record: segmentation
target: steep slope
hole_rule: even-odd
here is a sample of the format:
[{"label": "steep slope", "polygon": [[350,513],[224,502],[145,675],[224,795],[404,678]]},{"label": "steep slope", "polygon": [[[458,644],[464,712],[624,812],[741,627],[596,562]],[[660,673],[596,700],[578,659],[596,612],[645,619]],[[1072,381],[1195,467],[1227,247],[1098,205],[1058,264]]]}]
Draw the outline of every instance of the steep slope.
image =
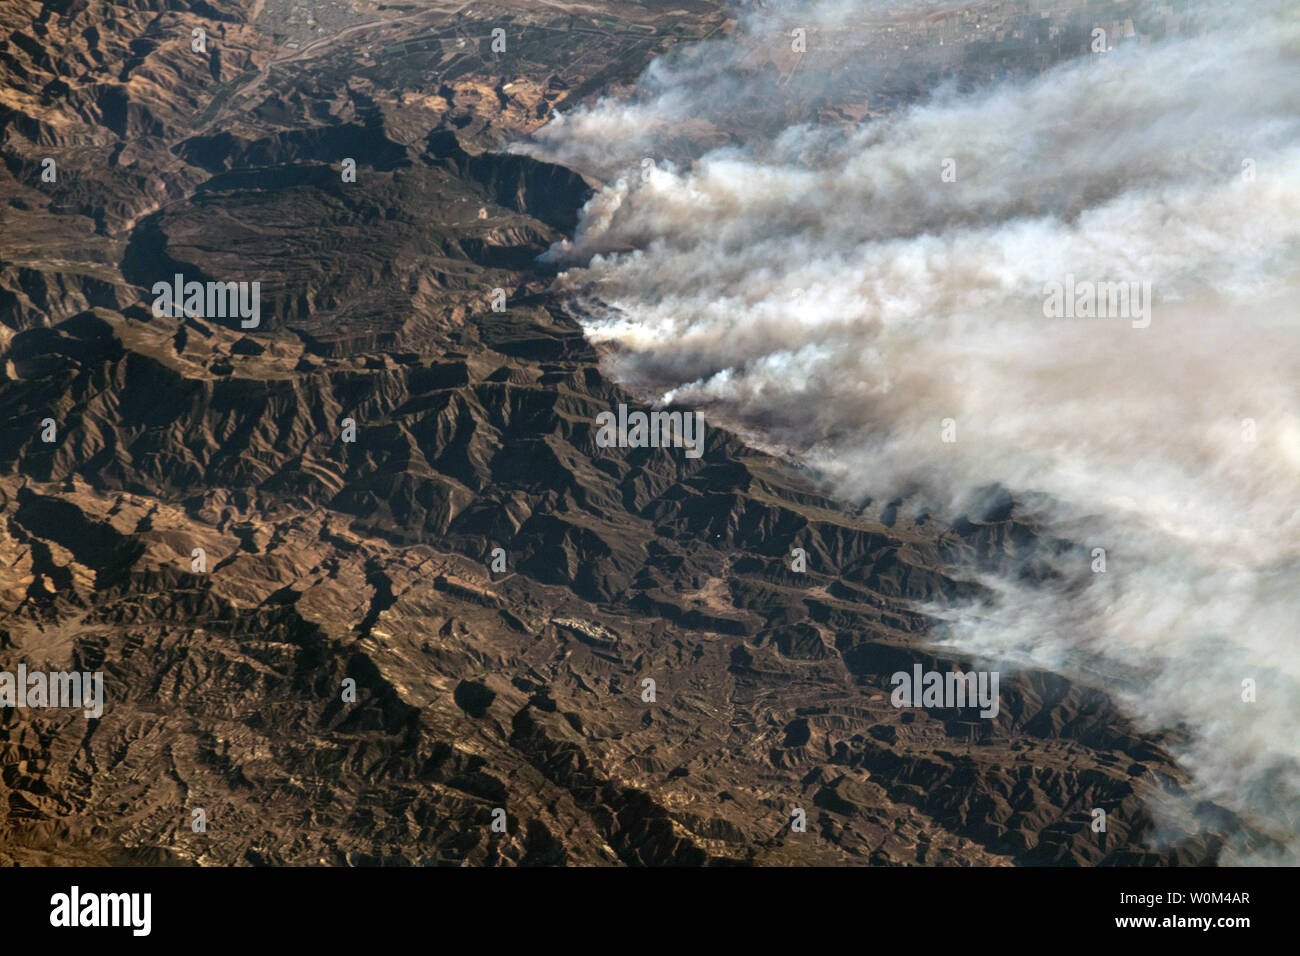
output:
[{"label": "steep slope", "polygon": [[[1208,833],[1192,820],[1163,848],[1146,848],[1156,806],[1176,815],[1181,775],[1159,738],[1135,732],[1102,692],[1044,673],[1004,674],[1000,715],[891,707],[889,677],[897,669],[966,667],[930,648],[913,601],[970,590],[948,570],[957,559],[1030,561],[1040,542],[1011,506],[946,527],[881,501],[853,511],[824,498],[811,477],[712,428],[699,460],[671,448],[600,448],[595,416],[632,400],[611,382],[533,259],[572,226],[590,186],[575,172],[487,148],[544,120],[558,103],[630,77],[665,43],[719,26],[713,5],[674,5],[675,14],[479,6],[468,20],[431,5],[343,23],[321,40],[302,35],[267,4],[141,3],[111,18],[93,3],[4,6],[3,248],[0,252],[0,664],[105,672],[106,711],[92,722],[78,712],[0,709],[0,860],[7,862],[437,864],[944,864],[1209,862],[1239,820]],[[151,287],[180,271],[188,280],[261,283],[262,321],[153,315]],[[521,42],[494,59],[490,30],[499,23]],[[212,51],[192,55],[187,37],[203,25]],[[41,182],[45,154],[57,158],[58,181]],[[1091,831],[1094,807],[1108,811],[1108,832]],[[790,830],[793,809],[807,812],[808,832]],[[792,570],[793,549],[805,550],[807,571]]]}]

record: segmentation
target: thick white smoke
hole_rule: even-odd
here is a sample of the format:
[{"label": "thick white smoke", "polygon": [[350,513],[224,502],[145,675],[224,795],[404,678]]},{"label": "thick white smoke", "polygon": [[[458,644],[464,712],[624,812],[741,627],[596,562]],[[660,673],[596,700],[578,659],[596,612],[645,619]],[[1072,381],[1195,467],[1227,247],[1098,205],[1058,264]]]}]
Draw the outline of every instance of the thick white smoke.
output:
[{"label": "thick white smoke", "polygon": [[[608,344],[613,374],[646,397],[695,405],[767,446],[790,450],[830,475],[845,498],[909,496],[955,514],[972,489],[996,482],[1016,493],[1045,492],[1038,517],[1085,548],[1106,548],[1107,571],[1068,565],[1060,587],[984,577],[1000,598],[991,606],[927,609],[948,621],[947,640],[966,651],[1076,673],[1112,675],[1106,686],[1149,728],[1188,727],[1193,739],[1182,756],[1202,796],[1251,815],[1296,849],[1300,785],[1300,270],[1300,21],[1286,5],[1254,4],[1200,34],[1084,56],[1039,75],[965,93],[938,88],[917,105],[851,128],[800,125],[701,155],[694,163],[635,168],[593,197],[573,243],[553,250],[593,340]],[[604,101],[543,131],[535,150],[562,160],[653,157],[664,128],[676,136],[706,73],[735,56],[697,51],[677,95],[668,66],[651,73],[655,95],[630,103]],[[1044,315],[1046,283],[1150,283],[1150,315],[1067,319]],[[741,80],[728,73],[707,108],[717,114]],[[1247,678],[1258,686],[1253,704],[1241,699]],[[600,148],[619,136],[629,150]]]}]

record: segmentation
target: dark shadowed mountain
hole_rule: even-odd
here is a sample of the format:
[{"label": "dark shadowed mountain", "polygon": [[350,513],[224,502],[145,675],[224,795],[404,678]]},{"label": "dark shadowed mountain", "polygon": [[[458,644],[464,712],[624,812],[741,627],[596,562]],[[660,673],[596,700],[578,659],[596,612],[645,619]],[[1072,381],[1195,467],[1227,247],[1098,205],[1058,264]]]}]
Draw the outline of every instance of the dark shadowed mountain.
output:
[{"label": "dark shadowed mountain", "polygon": [[[1155,864],[1212,862],[1237,821],[1225,813],[1219,831],[1195,822],[1154,850],[1152,813],[1184,780],[1160,738],[1136,732],[1103,692],[1045,672],[1003,676],[1000,714],[894,708],[888,679],[895,670],[970,668],[932,648],[913,601],[972,589],[949,571],[956,559],[1027,563],[1045,543],[1010,502],[952,525],[839,506],[804,472],[712,427],[700,459],[673,448],[600,448],[595,416],[633,400],[609,379],[535,258],[572,229],[592,185],[575,171],[497,150],[565,105],[631,81],[656,53],[729,24],[716,2],[549,4],[202,2],[7,2],[0,8],[0,668],[104,671],[105,713],[0,708],[0,862],[219,864]],[[260,319],[154,316],[152,285],[179,274],[200,282],[260,282]],[[1107,833],[1092,832],[1093,808],[1107,810]],[[807,832],[791,832],[794,809],[806,811]]]}]

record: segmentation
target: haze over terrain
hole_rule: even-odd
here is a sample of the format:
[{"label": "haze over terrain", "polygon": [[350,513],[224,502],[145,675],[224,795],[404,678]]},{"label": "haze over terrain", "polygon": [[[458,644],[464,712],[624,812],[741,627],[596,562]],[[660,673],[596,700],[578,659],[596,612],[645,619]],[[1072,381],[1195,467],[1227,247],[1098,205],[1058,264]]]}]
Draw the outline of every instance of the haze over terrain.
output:
[{"label": "haze over terrain", "polygon": [[[1282,858],[1291,763],[1284,626],[1293,578],[1293,306],[1282,300],[1293,248],[1295,29],[1262,7],[1233,20],[1129,2],[924,4],[403,0],[5,0],[0,23],[0,672],[102,673],[102,712],[0,703],[0,865],[1200,866]],[[1042,288],[1075,276],[1153,281],[1152,321],[1046,319]],[[602,443],[600,418],[666,398],[708,413],[699,451]],[[1000,667],[996,706],[894,706],[892,674],[980,672]],[[259,283],[257,325],[230,312],[154,310],[156,284]],[[1260,684],[1248,721],[1235,699],[1245,673]],[[1116,49],[1086,56],[1099,24]],[[1107,573],[1091,574],[1095,546],[1107,548]]]},{"label": "haze over terrain", "polygon": [[[896,113],[836,122],[806,120],[813,106],[862,96],[837,67],[915,4],[814,1],[753,11],[729,38],[715,38],[652,63],[634,92],[560,114],[517,149],[591,170],[609,182],[585,207],[575,238],[550,250],[587,336],[605,348],[604,367],[647,401],[695,406],[761,445],[814,465],[842,500],[949,515],[997,506],[1007,488],[1018,511],[1078,548],[1039,548],[1017,561],[966,568],[986,589],[977,602],[929,602],[922,609],[947,623],[941,639],[965,652],[1099,679],[1145,727],[1189,730],[1179,756],[1195,775],[1195,794],[1265,818],[1291,842],[1288,855],[1260,859],[1294,861],[1300,792],[1300,397],[1300,289],[1300,22],[1291,3],[1161,5],[1129,3],[1101,53],[1087,48],[1034,75],[996,70],[974,82],[937,81]],[[1047,316],[1047,283],[1129,282],[1151,290],[1147,314],[1086,318]],[[749,69],[756,43],[793,43],[802,28],[807,41],[792,83]],[[926,82],[937,32],[902,70],[908,82]],[[1013,40],[1009,60],[1032,61],[1040,43],[1032,27]],[[772,112],[800,117],[777,131],[749,109],[766,98]],[[1243,701],[1244,679],[1255,682],[1256,700]]]}]

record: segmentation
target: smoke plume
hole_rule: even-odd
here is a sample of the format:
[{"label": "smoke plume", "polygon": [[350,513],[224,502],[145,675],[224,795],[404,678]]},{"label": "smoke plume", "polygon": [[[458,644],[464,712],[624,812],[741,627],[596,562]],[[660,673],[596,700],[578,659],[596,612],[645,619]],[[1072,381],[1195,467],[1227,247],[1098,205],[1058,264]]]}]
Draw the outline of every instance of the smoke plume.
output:
[{"label": "smoke plume", "polygon": [[[965,607],[930,607],[945,641],[967,652],[1083,676],[1106,687],[1147,728],[1186,727],[1191,739],[1179,756],[1195,778],[1195,794],[1248,814],[1295,849],[1300,790],[1300,314],[1300,21],[1285,4],[1255,3],[1199,12],[1179,28],[1024,71],[996,70],[979,82],[936,66],[936,30],[893,68],[862,66],[848,80],[812,64],[850,58],[857,22],[928,22],[934,7],[836,2],[743,17],[737,31],[652,65],[636,95],[579,109],[548,126],[524,149],[595,172],[608,184],[589,203],[574,239],[550,251],[590,339],[607,346],[610,371],[645,398],[694,406],[765,447],[793,453],[825,473],[845,500],[901,498],[954,516],[970,506],[973,489],[1002,485],[1049,530],[1082,547],[1058,559],[1057,584],[970,569],[997,598]],[[1053,286],[1106,289],[1139,292],[1122,314],[1064,317],[1050,307]],[[756,47],[789,48],[798,23],[808,27],[804,83],[779,84],[783,60],[767,71],[752,69]],[[873,114],[882,86],[913,92],[889,111]],[[827,111],[841,101],[857,104],[849,121],[829,122]],[[1028,61],[1042,46],[1024,39],[1017,55]],[[1105,572],[1096,572],[1093,548],[1105,549]]]}]

